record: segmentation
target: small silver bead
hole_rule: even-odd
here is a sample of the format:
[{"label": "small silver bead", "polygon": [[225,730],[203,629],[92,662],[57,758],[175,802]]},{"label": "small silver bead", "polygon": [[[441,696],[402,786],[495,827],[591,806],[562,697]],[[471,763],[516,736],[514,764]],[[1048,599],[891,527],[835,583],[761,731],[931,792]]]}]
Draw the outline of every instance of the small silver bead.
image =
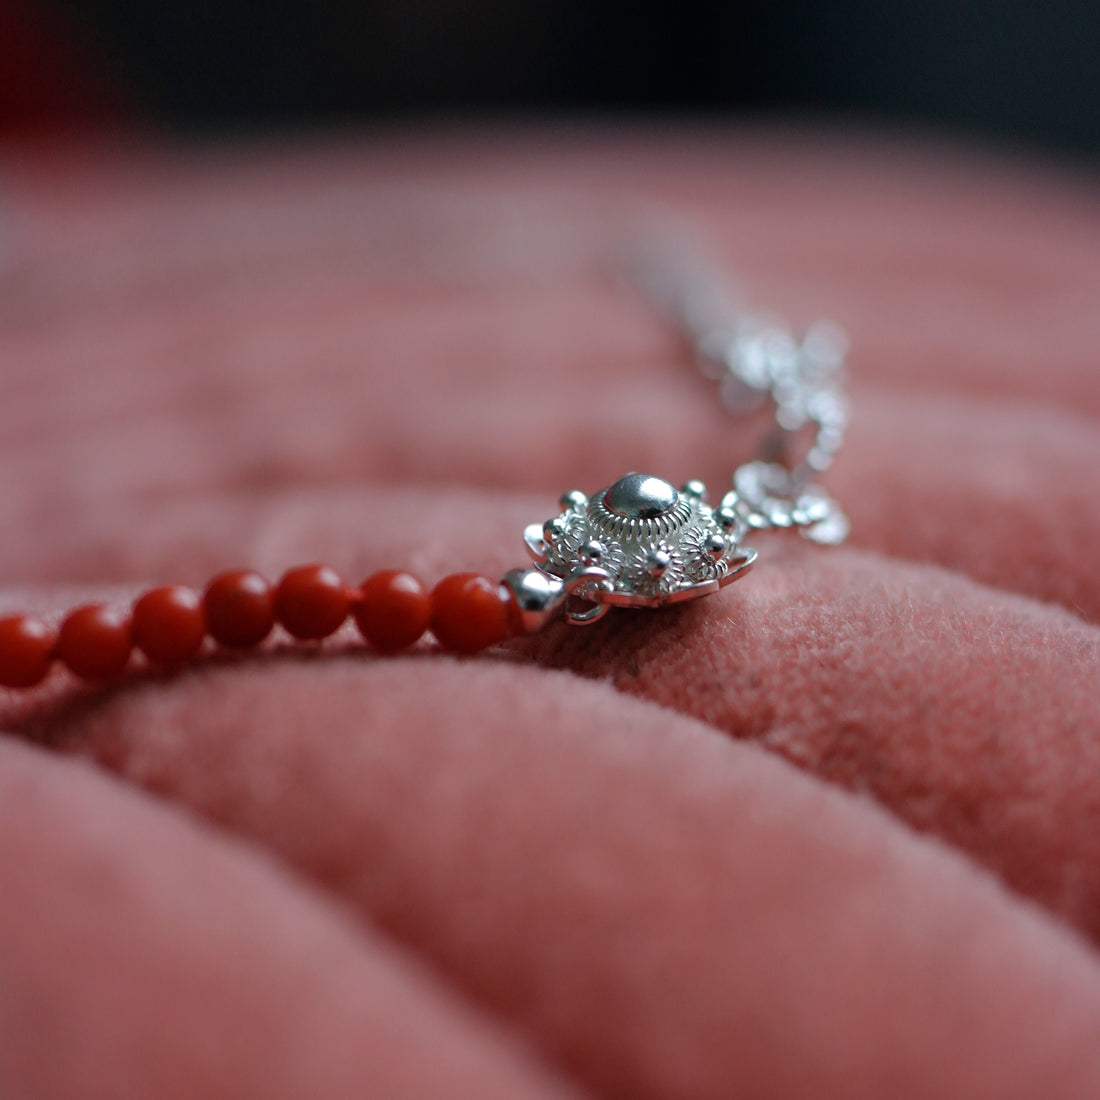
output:
[{"label": "small silver bead", "polygon": [[671,565],[671,555],[665,550],[649,550],[645,556],[646,569],[650,576],[656,579],[661,578]]},{"label": "small silver bead", "polygon": [[706,539],[704,543],[705,552],[711,557],[717,560],[723,556],[727,548],[727,541],[724,535],[718,532],[712,532]]},{"label": "small silver bead", "polygon": [[574,489],[563,493],[559,502],[560,506],[563,510],[582,511],[587,505],[587,498],[585,494],[578,490]]},{"label": "small silver bead", "polygon": [[726,531],[730,531],[736,529],[739,522],[739,518],[736,512],[731,507],[722,507],[716,511],[715,516],[720,526]]},{"label": "small silver bead", "polygon": [[578,555],[579,559],[584,566],[598,566],[601,562],[605,553],[605,549],[602,543],[597,540],[588,540],[579,548]]},{"label": "small silver bead", "polygon": [[560,515],[546,521],[543,526],[543,538],[547,543],[551,543],[562,536],[566,530],[566,522]]},{"label": "small silver bead", "polygon": [[684,482],[680,490],[681,494],[701,501],[705,499],[707,490],[705,485],[702,481],[695,479]]},{"label": "small silver bead", "polygon": [[566,597],[566,588],[562,581],[537,569],[514,569],[504,576],[502,584],[510,594],[516,617],[524,632],[531,633],[539,630],[562,610]]}]

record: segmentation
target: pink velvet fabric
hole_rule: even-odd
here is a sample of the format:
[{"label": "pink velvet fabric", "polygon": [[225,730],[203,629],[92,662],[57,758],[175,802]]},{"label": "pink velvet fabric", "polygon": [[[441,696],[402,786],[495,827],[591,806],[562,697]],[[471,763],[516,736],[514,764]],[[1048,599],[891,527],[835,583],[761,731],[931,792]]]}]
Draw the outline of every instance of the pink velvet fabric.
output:
[{"label": "pink velvet fabric", "polygon": [[655,218],[687,225],[741,275],[750,299],[804,323],[823,313],[845,323],[852,340],[853,429],[828,483],[854,519],[851,544],[833,551],[761,536],[758,568],[719,597],[656,615],[617,613],[588,630],[560,626],[467,660],[421,648],[392,660],[367,654],[349,630],[322,648],[275,643],[249,658],[214,657],[173,678],[138,672],[116,687],[83,689],[59,671],[37,692],[0,697],[0,1095],[7,1097],[918,1097],[1100,1096],[1100,341],[1100,206],[1093,181],[1031,165],[889,142],[713,130],[699,133],[390,134],[307,146],[6,153],[0,217],[1,608],[57,613],[88,597],[128,600],[148,582],[202,583],[218,569],[326,560],[352,579],[398,564],[433,580],[463,568],[496,574],[522,562],[521,527],[549,516],[563,488],[595,489],[632,467],[721,486],[748,448],[668,328],[600,266],[617,234]]}]

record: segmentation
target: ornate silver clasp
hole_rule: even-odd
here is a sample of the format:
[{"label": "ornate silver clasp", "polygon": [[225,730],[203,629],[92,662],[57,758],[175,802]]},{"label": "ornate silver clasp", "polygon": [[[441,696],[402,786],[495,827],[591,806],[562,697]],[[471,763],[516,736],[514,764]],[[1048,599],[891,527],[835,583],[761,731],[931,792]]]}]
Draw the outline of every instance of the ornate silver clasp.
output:
[{"label": "ornate silver clasp", "polygon": [[560,513],[541,524],[529,525],[523,536],[537,569],[516,571],[505,578],[528,629],[536,629],[549,617],[561,611],[572,624],[595,622],[611,606],[655,608],[711,594],[745,573],[756,559],[756,551],[739,543],[748,526],[734,508],[711,508],[706,502],[706,488],[698,481],[687,482],[679,491],[659,477],[631,472],[590,498],[575,490],[562,496]]}]

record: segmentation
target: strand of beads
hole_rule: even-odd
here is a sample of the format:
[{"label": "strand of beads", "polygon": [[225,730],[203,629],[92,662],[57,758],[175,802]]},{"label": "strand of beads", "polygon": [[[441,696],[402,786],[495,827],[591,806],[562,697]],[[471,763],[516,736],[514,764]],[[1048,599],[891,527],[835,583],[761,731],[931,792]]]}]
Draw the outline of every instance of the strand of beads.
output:
[{"label": "strand of beads", "polygon": [[104,604],[83,605],[68,613],[56,629],[36,615],[20,614],[0,618],[0,687],[29,688],[39,684],[57,661],[82,680],[105,681],[123,674],[136,650],[153,666],[175,669],[198,657],[208,637],[225,650],[242,651],[263,643],[278,623],[294,640],[318,641],[334,634],[351,616],[364,640],[376,651],[390,654],[415,644],[428,629],[444,649],[460,653],[473,653],[504,640],[512,630],[511,598],[501,584],[475,573],[448,575],[430,591],[412,574],[398,569],[373,573],[359,588],[351,588],[329,565],[311,564],[290,569],[274,587],[255,571],[243,570],[224,573],[212,579],[202,594],[183,586],[157,587],[141,595],[128,610]]}]

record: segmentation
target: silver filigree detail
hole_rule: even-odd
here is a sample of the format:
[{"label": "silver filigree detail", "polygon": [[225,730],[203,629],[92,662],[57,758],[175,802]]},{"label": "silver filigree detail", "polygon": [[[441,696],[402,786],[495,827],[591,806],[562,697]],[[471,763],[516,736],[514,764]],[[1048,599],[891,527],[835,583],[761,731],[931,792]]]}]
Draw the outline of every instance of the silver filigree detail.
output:
[{"label": "silver filigree detail", "polygon": [[633,591],[649,598],[661,597],[683,588],[686,582],[686,572],[683,558],[678,547],[668,542],[662,541],[655,544],[639,546],[630,557],[620,575],[620,582]]},{"label": "silver filigree detail", "polygon": [[580,548],[589,537],[584,515],[570,509],[544,523],[542,533],[546,548],[545,559],[551,573],[560,576],[566,576],[575,566]]},{"label": "silver filigree detail", "polygon": [[677,494],[675,502],[670,508],[656,515],[628,515],[613,511],[606,503],[606,495],[612,487],[608,487],[589,501],[587,509],[587,518],[591,528],[613,540],[648,542],[670,536],[683,527],[692,516],[692,499]]},{"label": "silver filigree detail", "polygon": [[525,537],[535,562],[550,575],[567,583],[581,572],[597,569],[608,579],[605,587],[591,594],[597,602],[633,606],[656,606],[708,594],[746,570],[755,558],[755,552],[738,544],[746,525],[733,513],[722,521],[705,501],[706,491],[701,482],[688,482],[680,492],[663,480],[633,472],[590,497],[581,511],[577,494],[563,498],[564,510],[541,526],[530,526]]},{"label": "silver filigree detail", "polygon": [[760,530],[797,527],[804,538],[826,545],[839,545],[849,534],[849,522],[837,502],[816,485],[800,485],[797,477],[781,464],[758,461],[743,465],[734,472],[734,488],[721,500],[720,513],[735,513],[748,527]]},{"label": "silver filigree detail", "polygon": [[[681,542],[684,551],[685,573],[693,583],[718,580],[724,575],[728,567],[725,556],[730,540],[721,530],[718,524],[713,522],[694,525],[685,533]],[[716,540],[720,540],[720,550],[713,544]]]}]

